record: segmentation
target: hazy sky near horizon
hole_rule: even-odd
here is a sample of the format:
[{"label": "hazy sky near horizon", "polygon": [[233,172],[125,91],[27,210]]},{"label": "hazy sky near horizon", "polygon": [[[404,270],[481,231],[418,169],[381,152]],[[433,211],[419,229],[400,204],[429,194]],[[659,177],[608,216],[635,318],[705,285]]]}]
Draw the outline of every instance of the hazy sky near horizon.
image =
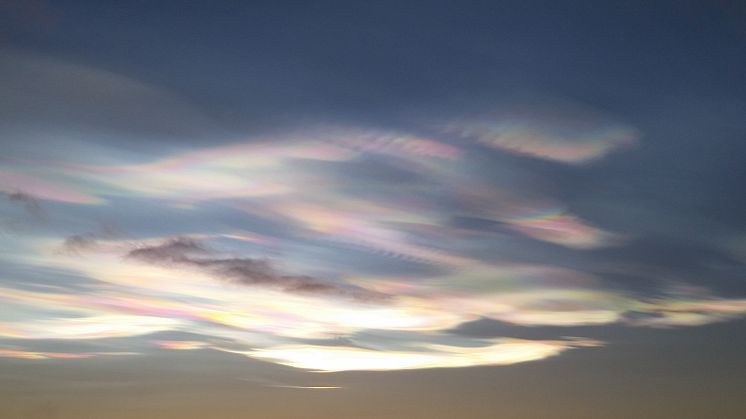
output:
[{"label": "hazy sky near horizon", "polygon": [[294,418],[301,417],[473,418],[740,417],[744,410],[746,323],[746,117],[746,8],[738,2],[347,2],[314,4],[303,2],[102,2],[3,1],[0,18],[0,414],[27,418],[136,417]]}]

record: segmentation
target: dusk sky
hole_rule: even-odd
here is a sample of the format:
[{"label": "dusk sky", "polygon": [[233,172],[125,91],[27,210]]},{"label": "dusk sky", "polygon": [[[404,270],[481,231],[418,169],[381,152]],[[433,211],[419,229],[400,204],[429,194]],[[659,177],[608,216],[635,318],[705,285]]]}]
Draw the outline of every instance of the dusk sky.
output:
[{"label": "dusk sky", "polygon": [[0,417],[81,419],[478,418],[726,418],[746,418],[746,3],[738,1],[450,1],[244,2],[7,0],[0,2]]}]

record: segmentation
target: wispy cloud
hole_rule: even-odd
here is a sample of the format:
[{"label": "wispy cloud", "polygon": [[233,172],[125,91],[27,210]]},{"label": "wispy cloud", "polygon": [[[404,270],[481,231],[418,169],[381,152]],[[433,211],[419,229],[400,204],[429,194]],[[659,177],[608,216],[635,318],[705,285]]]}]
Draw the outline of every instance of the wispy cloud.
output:
[{"label": "wispy cloud", "polygon": [[463,117],[446,124],[444,130],[475,141],[485,146],[524,156],[570,164],[583,164],[603,157],[620,148],[636,144],[641,134],[632,127],[574,103],[549,99],[543,101],[555,102],[553,108],[541,103],[524,103],[519,105],[505,106],[493,112],[471,117]]},{"label": "wispy cloud", "polygon": [[548,211],[539,211],[508,219],[504,221],[513,229],[533,238],[544,241],[563,245],[569,247],[581,249],[589,249],[607,246],[613,244],[619,244],[621,236],[594,227],[582,221],[578,217],[554,208]]},{"label": "wispy cloud", "polygon": [[23,205],[24,209],[30,214],[38,218],[43,218],[44,213],[42,208],[37,199],[31,195],[20,190],[16,190],[7,194],[7,198],[12,202],[17,202]]},{"label": "wispy cloud", "polygon": [[357,370],[377,371],[432,368],[448,368],[493,365],[506,365],[537,360],[556,355],[571,347],[584,346],[597,346],[602,343],[591,340],[555,341],[536,341],[512,339],[503,339],[482,347],[460,347],[440,345],[423,345],[415,351],[377,351],[359,348],[345,347],[329,347],[306,345],[286,346],[250,351],[247,355],[298,368],[329,372]]},{"label": "wispy cloud", "polygon": [[209,344],[202,342],[197,341],[169,340],[159,340],[154,343],[158,346],[163,349],[174,350],[192,350],[201,349],[209,346]]},{"label": "wispy cloud", "polygon": [[80,254],[94,249],[100,245],[102,240],[111,239],[117,236],[118,232],[116,228],[110,224],[101,224],[97,230],[92,232],[77,234],[72,235],[66,238],[60,247],[59,251],[63,253],[74,254]]},{"label": "wispy cloud", "polygon": [[150,263],[199,268],[218,278],[238,284],[276,287],[286,292],[297,293],[326,294],[363,299],[376,299],[385,298],[383,294],[372,292],[352,286],[344,286],[310,276],[300,275],[287,275],[281,274],[266,260],[262,260],[246,258],[224,258],[216,257],[213,252],[190,239],[177,238],[157,246],[142,247],[130,251],[127,256],[136,259]]},{"label": "wispy cloud", "polygon": [[[616,151],[636,143],[641,135],[634,127],[580,105],[560,103],[498,106],[498,111],[464,117],[447,116],[437,123],[406,122],[397,128],[315,123],[225,140],[198,147],[175,141],[165,148],[138,142],[126,151],[93,135],[106,130],[134,134],[129,125],[134,118],[138,132],[159,137],[183,133],[176,120],[213,137],[214,127],[197,110],[164,90],[114,73],[33,57],[17,58],[9,73],[21,85],[30,85],[30,98],[14,98],[27,110],[37,101],[54,104],[43,112],[50,128],[34,135],[56,135],[62,126],[87,127],[64,155],[13,145],[14,155],[0,159],[0,192],[32,213],[44,202],[60,221],[46,232],[12,238],[12,253],[0,257],[51,275],[65,271],[85,279],[84,286],[73,287],[63,278],[33,284],[12,272],[1,277],[0,300],[11,309],[0,314],[0,336],[11,339],[84,341],[137,336],[164,350],[217,350],[313,371],[384,370],[506,365],[548,358],[578,347],[601,345],[592,339],[529,340],[453,338],[452,329],[484,318],[518,327],[622,325],[644,327],[686,327],[725,321],[746,315],[744,299],[706,287],[684,295],[654,284],[656,274],[641,275],[626,264],[614,273],[650,279],[654,297],[628,286],[611,286],[601,266],[619,253],[639,245],[624,223],[602,216],[586,219],[587,209],[571,198],[584,192],[571,181],[563,186],[553,176],[584,177]],[[113,219],[133,229],[127,239],[90,225],[91,220]],[[64,359],[65,353],[8,348],[4,356]],[[177,331],[197,335],[189,339],[152,338],[148,334]],[[38,69],[44,89],[32,84],[23,68]],[[286,388],[328,389],[337,387],[272,384]],[[379,338],[376,333],[396,334],[396,339]],[[94,356],[92,351],[69,357]],[[23,125],[22,110],[15,114]]]},{"label": "wispy cloud", "polygon": [[0,357],[21,359],[28,360],[68,359],[83,359],[102,356],[116,356],[137,355],[137,353],[129,352],[79,352],[75,353],[71,352],[46,352],[32,351],[16,348],[0,348]]},{"label": "wispy cloud", "polygon": [[[72,268],[83,268],[99,282],[74,295],[63,289],[37,290],[1,289],[0,298],[6,303],[39,313],[22,321],[0,321],[0,335],[10,338],[84,340],[134,336],[175,330],[201,334],[204,338],[181,341],[160,339],[154,344],[166,350],[210,349],[238,354],[305,369],[325,371],[411,369],[509,364],[546,358],[573,348],[597,344],[590,340],[509,340],[449,342],[446,332],[463,323],[488,318],[521,326],[564,326],[616,324],[657,327],[690,326],[728,320],[746,314],[744,300],[680,293],[650,301],[604,288],[602,282],[595,276],[561,268],[531,265],[491,265],[449,276],[418,280],[372,278],[353,282],[370,293],[388,295],[387,299],[354,300],[335,292],[291,292],[275,286],[229,286],[231,282],[217,281],[211,267],[224,265],[195,265],[182,259],[220,260],[209,246],[192,239],[153,240],[151,245],[131,250],[131,244],[114,246],[107,242],[86,252],[98,262],[92,266],[77,255],[53,253],[48,261]],[[400,332],[401,342],[394,344],[362,337],[367,330]],[[326,345],[298,343],[298,339],[330,339],[337,336],[354,336],[359,346],[351,346],[350,341]],[[138,257],[120,257],[128,248],[130,253],[145,249]],[[252,273],[268,274],[251,262]],[[428,341],[440,335],[445,341],[438,343]],[[55,307],[52,313],[45,312],[44,307]]]},{"label": "wispy cloud", "polygon": [[15,170],[4,170],[0,169],[0,191],[4,191],[11,195],[20,190],[24,195],[33,196],[38,199],[50,200],[76,204],[94,204],[101,203],[102,200],[92,195],[80,190],[66,182],[55,181],[47,178],[54,176],[26,174]]}]

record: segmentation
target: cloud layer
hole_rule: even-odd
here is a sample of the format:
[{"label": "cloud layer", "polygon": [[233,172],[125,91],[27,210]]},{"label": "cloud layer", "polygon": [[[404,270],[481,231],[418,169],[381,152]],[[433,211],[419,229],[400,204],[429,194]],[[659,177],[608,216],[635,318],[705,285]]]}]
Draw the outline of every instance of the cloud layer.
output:
[{"label": "cloud layer", "polygon": [[[0,356],[27,359],[87,358],[121,351],[41,351],[19,343],[52,340],[94,343],[109,339],[132,338],[164,350],[217,350],[313,371],[386,370],[514,364],[548,358],[574,348],[603,346],[592,338],[517,339],[504,336],[476,339],[453,332],[459,327],[482,319],[525,328],[586,326],[653,327],[699,326],[746,316],[746,299],[713,285],[710,276],[725,282],[745,271],[735,239],[715,234],[687,235],[680,249],[699,249],[690,260],[666,256],[689,221],[661,223],[606,209],[592,180],[622,150],[641,142],[641,134],[631,125],[575,103],[546,101],[520,104],[498,103],[493,109],[469,117],[455,111],[442,118],[412,119],[400,124],[314,121],[266,132],[227,137],[195,109],[163,89],[114,73],[44,58],[7,53],[10,63],[0,70],[21,85],[31,83],[22,69],[36,69],[41,80],[27,98],[12,98],[31,110],[36,100],[52,105],[42,113],[47,124],[26,125],[20,116],[11,130],[20,138],[31,130],[39,137],[75,131],[75,139],[55,139],[71,149],[60,154],[16,144],[0,161],[0,190],[6,194],[1,213],[39,218],[43,206],[47,224],[10,235],[0,248],[1,339],[10,342]],[[202,146],[177,142],[158,148],[143,142],[124,150],[121,139],[98,141],[107,130],[134,137],[186,135],[192,129],[213,140]],[[184,340],[153,337],[160,333],[188,333]],[[171,130],[169,121],[185,120],[192,128]],[[138,121],[136,129],[124,128],[132,117]],[[90,109],[106,96],[106,107]],[[117,233],[99,226],[121,225]],[[72,108],[65,118],[62,103]]]}]

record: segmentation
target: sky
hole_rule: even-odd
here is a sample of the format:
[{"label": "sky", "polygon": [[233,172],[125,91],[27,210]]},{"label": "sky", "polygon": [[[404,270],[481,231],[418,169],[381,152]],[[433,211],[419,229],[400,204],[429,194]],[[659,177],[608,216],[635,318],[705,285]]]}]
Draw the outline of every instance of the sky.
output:
[{"label": "sky", "polygon": [[630,418],[741,418],[744,411],[746,331],[746,79],[746,7],[738,1],[584,2],[495,1],[361,2],[145,2],[11,0],[0,2],[0,416],[12,418]]}]

